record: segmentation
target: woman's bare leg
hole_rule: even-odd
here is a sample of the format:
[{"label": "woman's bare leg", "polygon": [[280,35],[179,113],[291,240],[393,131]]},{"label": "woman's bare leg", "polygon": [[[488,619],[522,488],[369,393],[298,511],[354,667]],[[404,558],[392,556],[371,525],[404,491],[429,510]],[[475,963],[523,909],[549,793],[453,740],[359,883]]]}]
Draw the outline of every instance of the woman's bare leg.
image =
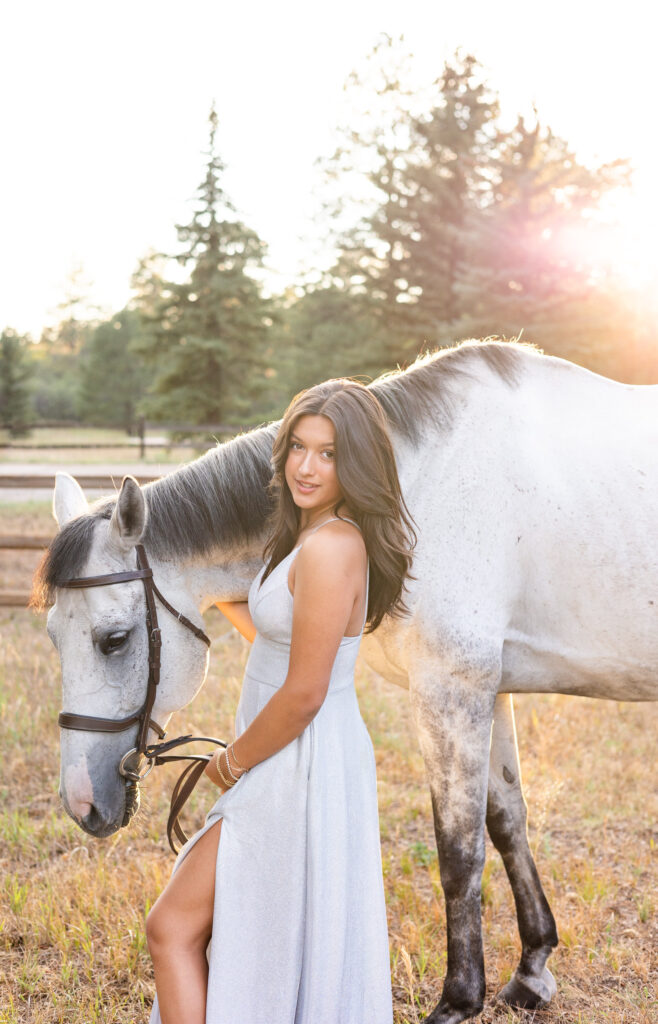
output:
[{"label": "woman's bare leg", "polygon": [[206,948],[212,932],[216,864],[221,828],[221,819],[207,831],[193,846],[150,911],[146,928],[148,945],[154,965],[155,981],[162,1024],[205,1024],[208,970]]}]

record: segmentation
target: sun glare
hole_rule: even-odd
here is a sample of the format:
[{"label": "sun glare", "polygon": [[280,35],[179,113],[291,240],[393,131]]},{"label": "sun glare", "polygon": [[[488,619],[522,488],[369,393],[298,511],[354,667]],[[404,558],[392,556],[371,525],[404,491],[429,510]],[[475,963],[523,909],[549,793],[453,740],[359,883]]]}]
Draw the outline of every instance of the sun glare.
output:
[{"label": "sun glare", "polygon": [[658,262],[656,258],[656,237],[658,229],[658,199],[654,193],[648,193],[644,190],[631,189],[626,192],[612,195],[602,202],[601,209],[602,225],[598,237],[599,250],[597,256],[598,261],[607,265],[612,276],[641,292],[651,292],[658,284]]}]

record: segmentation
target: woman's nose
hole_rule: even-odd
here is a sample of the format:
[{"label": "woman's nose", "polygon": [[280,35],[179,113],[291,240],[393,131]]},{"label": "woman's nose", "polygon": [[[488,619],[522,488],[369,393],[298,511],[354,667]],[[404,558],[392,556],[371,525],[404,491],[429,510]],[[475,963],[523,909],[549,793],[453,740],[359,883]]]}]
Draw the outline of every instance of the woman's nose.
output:
[{"label": "woman's nose", "polygon": [[307,451],[305,454],[300,467],[301,472],[305,475],[312,475],[314,470],[313,457],[312,453]]}]

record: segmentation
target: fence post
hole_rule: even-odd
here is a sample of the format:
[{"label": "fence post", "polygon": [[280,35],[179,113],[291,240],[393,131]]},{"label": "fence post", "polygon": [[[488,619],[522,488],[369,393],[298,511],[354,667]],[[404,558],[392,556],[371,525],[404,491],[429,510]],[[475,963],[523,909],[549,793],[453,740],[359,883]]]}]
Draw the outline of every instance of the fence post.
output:
[{"label": "fence post", "polygon": [[145,459],[145,454],[146,450],[145,445],[145,419],[143,416],[138,419],[138,434],[140,442],[140,459],[143,460]]}]

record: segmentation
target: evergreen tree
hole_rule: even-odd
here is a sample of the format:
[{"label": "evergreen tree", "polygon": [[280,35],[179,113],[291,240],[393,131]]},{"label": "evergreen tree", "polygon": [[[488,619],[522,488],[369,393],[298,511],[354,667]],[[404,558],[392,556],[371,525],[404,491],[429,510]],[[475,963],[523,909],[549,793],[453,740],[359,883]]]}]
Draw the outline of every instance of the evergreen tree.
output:
[{"label": "evergreen tree", "polygon": [[592,216],[605,192],[626,183],[627,165],[621,161],[591,169],[581,165],[567,143],[537,122],[530,128],[521,117],[513,130],[500,138],[492,168],[491,192],[485,204],[473,208],[469,217],[467,251],[458,280],[460,315],[444,324],[442,334],[461,337],[497,334],[516,337],[522,330],[525,338],[553,352],[585,363],[595,352],[600,364],[607,346],[615,342],[610,330],[620,327],[610,302],[609,284],[597,269],[593,238],[597,225]]},{"label": "evergreen tree", "polygon": [[[423,107],[409,103],[410,92],[390,69],[378,86],[383,94],[395,94],[399,100],[390,112],[391,122],[351,135],[351,146],[369,151],[370,161],[354,159],[354,164],[369,165],[368,178],[379,199],[376,207],[340,238],[341,254],[330,276],[355,296],[361,295],[371,317],[379,319],[380,362],[389,367],[413,357],[426,343],[435,341],[441,322],[455,318],[457,311],[456,283],[464,260],[465,227],[470,209],[486,183],[486,166],[495,131],[498,103],[481,78],[480,68],[474,57],[456,54],[430,89],[422,94]],[[391,60],[394,54],[390,47],[377,54],[377,60]],[[345,166],[344,152],[339,155]]]},{"label": "evergreen tree", "polygon": [[428,114],[414,118],[412,125],[412,161],[406,173],[407,187],[413,194],[409,204],[410,233],[408,271],[409,286],[418,296],[418,306],[426,336],[436,337],[437,327],[442,322],[451,320],[457,315],[459,299],[456,287],[466,256],[466,226],[470,212],[479,205],[480,197],[487,187],[487,178],[496,131],[495,120],[498,114],[498,102],[481,78],[479,65],[472,56],[456,57],[446,64],[438,83],[439,99]]},{"label": "evergreen tree", "polygon": [[[350,87],[358,96],[369,88],[371,116],[354,116],[360,130],[348,133],[347,143],[332,157],[330,181],[339,199],[333,209],[341,229],[337,235],[338,260],[322,284],[342,291],[360,309],[362,322],[377,322],[372,341],[376,352],[369,365],[404,363],[426,344],[451,344],[463,337],[519,334],[549,350],[606,373],[627,364],[633,374],[646,362],[646,343],[625,342],[629,312],[618,283],[602,268],[594,241],[598,206],[605,192],[627,184],[628,168],[624,160],[590,169],[577,160],[567,143],[539,124],[530,128],[521,117],[510,132],[499,128],[497,99],[483,79],[476,59],[455,54],[431,88],[413,91],[396,42],[388,38],[375,49],[367,76],[353,76]],[[365,208],[353,229],[346,229],[338,203],[354,194],[360,195]],[[369,185],[365,191],[355,184],[358,170]]]},{"label": "evergreen tree", "polygon": [[81,354],[79,373],[80,386],[79,395],[79,407],[82,420],[96,425],[118,427],[131,433],[135,428],[137,403],[143,395],[146,384],[146,374],[143,364],[136,354],[129,349],[138,332],[139,318],[135,311],[125,309],[107,321],[99,325],[86,343]]},{"label": "evergreen tree", "polygon": [[72,356],[78,355],[87,341],[92,330],[98,321],[99,309],[90,299],[92,284],[87,278],[81,263],[74,263],[65,281],[63,299],[58,305],[59,320],[57,327],[45,332],[42,340],[46,340],[54,353]]},{"label": "evergreen tree", "polygon": [[197,203],[190,223],[177,226],[178,239],[184,247],[174,258],[187,274],[184,281],[167,280],[162,268],[167,256],[152,256],[142,264],[133,282],[138,291],[137,305],[142,317],[142,330],[133,347],[146,361],[152,383],[141,408],[153,419],[197,423],[245,424],[258,418],[267,384],[268,335],[273,313],[272,304],[262,297],[259,283],[248,273],[263,266],[264,243],[237,219],[232,205],[220,184],[224,166],[216,151],[217,116],[213,106],[210,117],[210,143],[205,177],[197,193]]},{"label": "evergreen tree", "polygon": [[27,435],[30,418],[30,396],[29,383],[32,373],[28,350],[29,338],[20,335],[10,328],[6,328],[0,336],[0,423],[14,437]]},{"label": "evergreen tree", "polygon": [[35,377],[33,385],[33,401],[36,413],[41,420],[70,421],[79,419],[79,376],[81,368],[81,354],[88,345],[99,322],[99,309],[89,298],[90,285],[80,264],[75,264],[64,282],[62,301],[57,306],[59,317],[57,324],[44,328],[35,351]]},{"label": "evergreen tree", "polygon": [[362,298],[336,286],[330,286],[306,292],[287,312],[285,322],[286,338],[279,344],[277,362],[282,378],[288,386],[288,397],[325,379],[344,376],[374,377],[386,368],[380,356],[385,344],[379,336],[381,322],[369,310]]}]

